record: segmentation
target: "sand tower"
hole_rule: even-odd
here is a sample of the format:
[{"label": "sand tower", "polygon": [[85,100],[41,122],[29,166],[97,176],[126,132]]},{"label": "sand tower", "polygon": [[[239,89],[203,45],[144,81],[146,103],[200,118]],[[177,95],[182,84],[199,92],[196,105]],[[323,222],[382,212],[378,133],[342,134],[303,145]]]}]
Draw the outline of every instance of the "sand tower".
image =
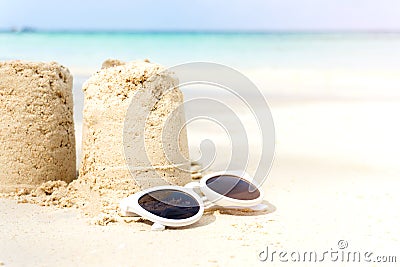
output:
[{"label": "sand tower", "polygon": [[[103,63],[103,68],[92,76],[83,86],[85,98],[84,103],[82,154],[82,160],[77,183],[88,185],[92,192],[98,192],[102,199],[120,197],[136,192],[143,188],[165,184],[183,185],[191,181],[190,174],[187,170],[189,166],[186,130],[182,127],[185,121],[183,110],[179,107],[183,102],[183,95],[177,87],[178,81],[174,76],[159,65],[144,61],[135,61],[126,63],[115,60],[109,60]],[[179,142],[173,146],[174,141]]]},{"label": "sand tower", "polygon": [[76,177],[76,162],[73,114],[72,79],[68,69],[54,62],[48,63],[38,63],[18,61],[0,62],[0,165],[2,169],[0,173],[0,192],[8,192],[23,189],[32,189],[46,181],[59,180],[70,182]]}]

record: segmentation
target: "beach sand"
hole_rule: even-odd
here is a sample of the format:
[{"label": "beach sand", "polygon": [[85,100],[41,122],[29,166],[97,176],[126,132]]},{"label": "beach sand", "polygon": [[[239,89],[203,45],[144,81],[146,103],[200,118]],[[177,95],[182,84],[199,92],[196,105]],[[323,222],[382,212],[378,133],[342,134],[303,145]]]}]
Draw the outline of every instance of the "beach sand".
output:
[{"label": "beach sand", "polygon": [[[398,260],[400,214],[397,210],[400,199],[398,189],[400,185],[399,144],[400,128],[396,119],[400,111],[400,99],[397,93],[386,88],[399,86],[399,80],[390,73],[384,73],[383,77],[389,75],[393,79],[364,95],[360,88],[364,85],[372,85],[377,76],[360,75],[366,80],[354,85],[357,75],[322,74],[316,71],[307,76],[292,80],[269,73],[275,80],[260,77],[257,73],[249,74],[262,89],[269,101],[275,122],[277,141],[275,160],[268,178],[263,185],[268,211],[262,214],[241,214],[233,212],[216,211],[206,213],[200,221],[191,226],[159,232],[150,231],[151,224],[128,219],[126,224],[110,224],[106,227],[91,225],[76,210],[37,206],[30,204],[17,204],[14,200],[0,199],[0,260],[6,266],[69,266],[73,265],[98,266],[230,266],[245,266],[288,265],[275,258],[271,264],[270,259],[262,263],[258,258],[259,253],[268,246],[269,250],[303,251],[315,251],[321,254],[325,251],[338,250],[338,240],[348,241],[348,251],[369,251],[377,255],[396,255]],[[315,90],[319,86],[328,86],[344,84],[350,89],[346,91],[331,90]],[[345,264],[326,260],[323,265],[343,266]],[[313,82],[315,89],[301,90],[301,86],[308,89]],[[199,131],[193,138],[203,136],[204,132]],[[299,266],[310,266],[306,263],[295,263]],[[289,72],[290,77],[298,77]],[[213,168],[218,168],[218,161]]]}]

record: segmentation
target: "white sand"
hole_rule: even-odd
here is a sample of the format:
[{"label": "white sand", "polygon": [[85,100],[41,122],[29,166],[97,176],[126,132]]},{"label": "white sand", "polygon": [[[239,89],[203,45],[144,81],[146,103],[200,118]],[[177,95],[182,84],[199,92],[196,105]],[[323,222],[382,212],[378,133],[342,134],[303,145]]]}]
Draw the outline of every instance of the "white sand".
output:
[{"label": "white sand", "polygon": [[[337,242],[342,239],[348,241],[350,251],[371,251],[378,255],[397,255],[397,261],[400,261],[398,252],[400,215],[397,209],[400,202],[398,191],[400,183],[399,174],[400,129],[397,118],[400,113],[400,99],[394,91],[391,97],[376,99],[380,88],[376,88],[376,95],[362,95],[357,88],[350,92],[358,97],[355,101],[348,95],[337,96],[330,94],[321,95],[315,90],[303,94],[292,91],[292,95],[286,97],[273,90],[270,101],[276,125],[277,139],[276,159],[268,179],[263,186],[266,200],[270,206],[269,213],[250,216],[236,216],[217,212],[205,215],[197,224],[184,229],[150,232],[150,224],[132,222],[125,225],[112,225],[105,227],[89,225],[75,211],[36,206],[28,204],[17,204],[10,200],[0,200],[0,240],[8,240],[0,243],[0,260],[7,266],[63,266],[78,265],[101,266],[209,266],[268,266],[272,263],[258,261],[257,254],[268,245],[271,249],[321,252],[337,248]],[[382,85],[387,96],[391,92],[385,89],[400,85],[398,77]],[[324,86],[327,81],[320,77],[314,83]],[[283,80],[275,80],[276,87],[287,85]],[[267,80],[256,79],[258,84],[269,84]],[[369,84],[367,79],[360,84]],[[307,85],[307,80],[298,85]],[[305,263],[296,266],[310,266]],[[333,266],[343,266],[340,262]]]}]

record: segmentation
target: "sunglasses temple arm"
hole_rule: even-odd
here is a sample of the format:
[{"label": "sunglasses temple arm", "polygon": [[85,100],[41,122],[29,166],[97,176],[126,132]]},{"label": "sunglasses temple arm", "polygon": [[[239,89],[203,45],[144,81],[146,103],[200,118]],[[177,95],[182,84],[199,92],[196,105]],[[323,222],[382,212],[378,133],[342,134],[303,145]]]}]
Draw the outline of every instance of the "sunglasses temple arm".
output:
[{"label": "sunglasses temple arm", "polygon": [[136,214],[131,207],[129,202],[130,198],[128,197],[124,199],[120,202],[120,212],[122,216],[133,217],[140,217],[140,215]]},{"label": "sunglasses temple arm", "polygon": [[161,231],[165,230],[165,226],[157,222],[154,222],[152,226],[151,225],[151,230],[154,231]]}]

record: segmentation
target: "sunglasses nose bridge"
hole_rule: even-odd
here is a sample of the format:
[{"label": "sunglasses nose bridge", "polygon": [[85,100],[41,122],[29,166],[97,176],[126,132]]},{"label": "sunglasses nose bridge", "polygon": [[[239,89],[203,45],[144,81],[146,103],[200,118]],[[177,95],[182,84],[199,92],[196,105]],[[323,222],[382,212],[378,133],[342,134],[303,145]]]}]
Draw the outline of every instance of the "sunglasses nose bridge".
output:
[{"label": "sunglasses nose bridge", "polygon": [[195,193],[201,197],[203,196],[203,194],[200,188],[200,183],[198,182],[191,182],[187,184],[183,187],[190,189],[195,192]]}]

